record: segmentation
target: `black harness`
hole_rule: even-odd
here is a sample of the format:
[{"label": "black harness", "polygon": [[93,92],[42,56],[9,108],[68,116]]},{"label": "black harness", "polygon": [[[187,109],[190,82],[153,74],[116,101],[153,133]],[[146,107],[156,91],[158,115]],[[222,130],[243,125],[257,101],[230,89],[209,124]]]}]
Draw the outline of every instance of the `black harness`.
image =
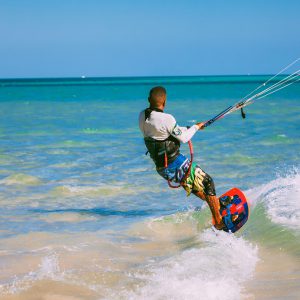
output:
[{"label": "black harness", "polygon": [[[171,135],[166,139],[161,141],[162,140],[157,140],[150,137],[145,137],[144,140],[146,146],[149,153],[157,168],[160,168],[165,166],[165,154],[167,157],[168,164],[174,161],[179,154],[180,152],[179,147],[180,149],[180,142],[175,138]],[[147,108],[145,111],[145,122],[150,116],[152,111],[163,112],[162,110],[155,108]]]}]

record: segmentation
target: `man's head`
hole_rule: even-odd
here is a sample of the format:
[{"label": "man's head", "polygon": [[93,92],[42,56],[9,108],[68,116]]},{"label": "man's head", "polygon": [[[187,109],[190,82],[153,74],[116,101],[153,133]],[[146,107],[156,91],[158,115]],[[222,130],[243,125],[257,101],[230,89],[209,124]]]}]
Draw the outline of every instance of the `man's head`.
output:
[{"label": "man's head", "polygon": [[162,109],[165,107],[166,99],[166,90],[165,88],[161,86],[156,86],[158,87],[154,87],[150,90],[148,99],[151,108],[157,108]]}]

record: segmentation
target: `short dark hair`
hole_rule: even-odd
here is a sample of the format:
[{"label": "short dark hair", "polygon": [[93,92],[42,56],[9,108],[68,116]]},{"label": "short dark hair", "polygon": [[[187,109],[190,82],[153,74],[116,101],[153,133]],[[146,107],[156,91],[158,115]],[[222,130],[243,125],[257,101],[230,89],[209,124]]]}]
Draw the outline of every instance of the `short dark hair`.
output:
[{"label": "short dark hair", "polygon": [[148,100],[149,98],[149,101],[153,100],[156,101],[158,97],[162,97],[162,96],[166,95],[166,89],[164,87],[160,86],[155,86],[157,87],[154,87],[150,90]]}]

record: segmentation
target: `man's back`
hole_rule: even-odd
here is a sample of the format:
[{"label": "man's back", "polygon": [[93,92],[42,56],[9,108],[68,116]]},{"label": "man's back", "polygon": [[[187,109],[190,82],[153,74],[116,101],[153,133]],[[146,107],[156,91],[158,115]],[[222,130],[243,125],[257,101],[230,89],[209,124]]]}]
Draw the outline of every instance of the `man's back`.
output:
[{"label": "man's back", "polygon": [[150,137],[156,140],[164,140],[168,138],[171,134],[176,125],[176,121],[174,117],[172,115],[162,112],[153,110],[150,115],[149,118],[145,119],[145,110],[144,110],[140,113],[139,118],[139,125],[140,129],[145,137]]}]

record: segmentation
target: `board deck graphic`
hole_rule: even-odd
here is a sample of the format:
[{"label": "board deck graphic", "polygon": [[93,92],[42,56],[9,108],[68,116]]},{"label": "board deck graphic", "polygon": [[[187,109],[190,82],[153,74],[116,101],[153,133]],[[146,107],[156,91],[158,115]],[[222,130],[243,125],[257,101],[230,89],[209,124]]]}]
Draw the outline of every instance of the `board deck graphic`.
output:
[{"label": "board deck graphic", "polygon": [[220,205],[220,213],[222,217],[223,221],[225,225],[224,231],[233,233],[237,231],[247,222],[249,214],[249,207],[245,196],[242,191],[237,188],[233,188],[219,197]]}]

